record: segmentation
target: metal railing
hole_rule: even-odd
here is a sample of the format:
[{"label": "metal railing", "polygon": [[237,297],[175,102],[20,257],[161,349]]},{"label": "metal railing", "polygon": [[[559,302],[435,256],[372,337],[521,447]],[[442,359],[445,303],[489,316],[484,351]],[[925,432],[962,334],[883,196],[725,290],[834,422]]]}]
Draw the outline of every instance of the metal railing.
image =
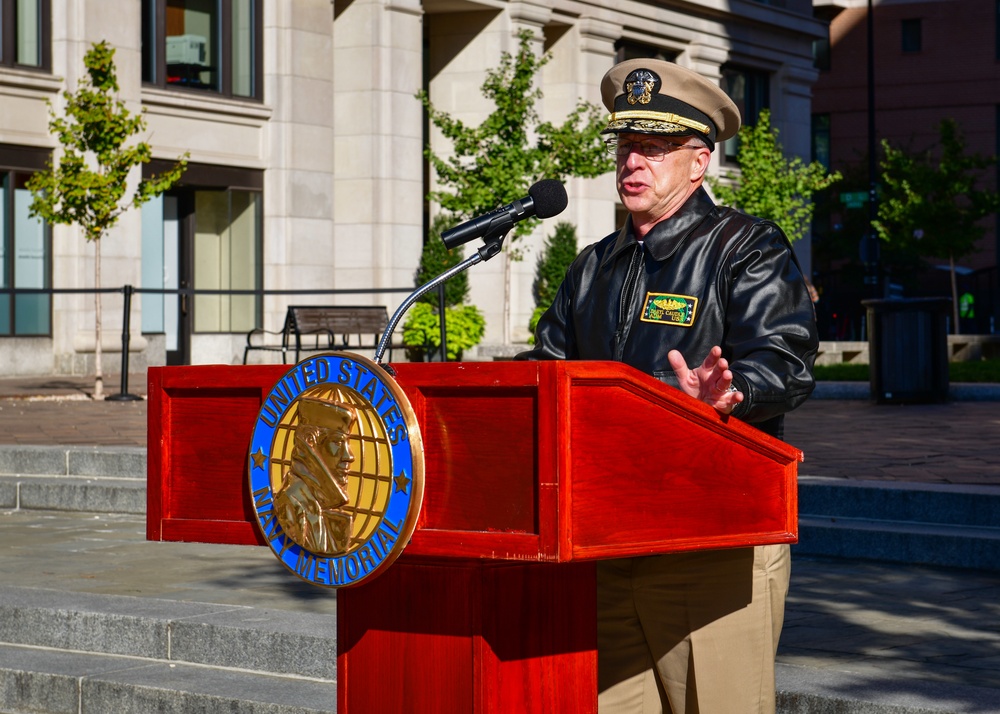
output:
[{"label": "metal railing", "polygon": [[[109,395],[104,399],[114,401],[138,400],[142,397],[128,393],[128,370],[132,294],[146,294],[188,296],[254,296],[258,297],[275,296],[364,295],[387,294],[410,294],[414,292],[413,287],[399,288],[310,289],[227,289],[163,288],[138,288],[127,284],[120,287],[98,288],[0,288],[0,295],[46,295],[51,296],[61,294],[110,294],[119,293],[123,294],[122,325],[121,383],[119,395]],[[445,320],[444,290],[442,284],[438,289],[440,324],[440,361],[447,361],[447,338]]]}]

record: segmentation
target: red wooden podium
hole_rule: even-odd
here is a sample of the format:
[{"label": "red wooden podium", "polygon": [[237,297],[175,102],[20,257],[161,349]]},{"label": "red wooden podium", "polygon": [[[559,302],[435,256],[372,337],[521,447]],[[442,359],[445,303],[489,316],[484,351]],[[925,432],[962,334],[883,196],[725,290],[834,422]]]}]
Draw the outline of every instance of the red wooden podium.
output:
[{"label": "red wooden podium", "polygon": [[[796,472],[801,452],[622,364],[599,362],[504,362],[392,365],[417,415],[425,450],[425,495],[417,528],[402,557],[383,574],[356,587],[338,590],[338,712],[596,712],[595,560],[676,551],[794,542],[797,536]],[[256,528],[245,475],[249,439],[261,402],[288,365],[149,368],[149,492],[147,535],[148,539],[262,544]]]}]

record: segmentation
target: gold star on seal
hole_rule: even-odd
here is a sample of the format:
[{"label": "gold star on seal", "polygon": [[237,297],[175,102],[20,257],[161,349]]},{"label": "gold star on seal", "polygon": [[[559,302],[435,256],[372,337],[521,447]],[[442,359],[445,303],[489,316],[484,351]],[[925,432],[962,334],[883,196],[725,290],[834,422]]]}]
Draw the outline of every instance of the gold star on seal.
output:
[{"label": "gold star on seal", "polygon": [[252,454],[252,458],[254,463],[254,468],[263,468],[266,462],[266,455],[259,446],[258,451]]},{"label": "gold star on seal", "polygon": [[395,487],[395,492],[401,492],[405,494],[412,480],[404,474],[406,473],[401,471],[399,475],[394,479]]}]

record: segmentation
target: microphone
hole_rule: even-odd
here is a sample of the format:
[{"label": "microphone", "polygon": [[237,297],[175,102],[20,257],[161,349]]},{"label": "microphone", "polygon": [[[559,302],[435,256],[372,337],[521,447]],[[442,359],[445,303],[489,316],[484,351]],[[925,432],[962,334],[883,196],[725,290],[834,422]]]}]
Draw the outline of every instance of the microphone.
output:
[{"label": "microphone", "polygon": [[443,233],[441,237],[446,248],[451,249],[489,233],[503,234],[510,230],[517,221],[536,216],[543,219],[552,217],[562,212],[567,206],[568,200],[565,188],[562,183],[554,179],[542,179],[530,187],[528,196],[461,224]]}]

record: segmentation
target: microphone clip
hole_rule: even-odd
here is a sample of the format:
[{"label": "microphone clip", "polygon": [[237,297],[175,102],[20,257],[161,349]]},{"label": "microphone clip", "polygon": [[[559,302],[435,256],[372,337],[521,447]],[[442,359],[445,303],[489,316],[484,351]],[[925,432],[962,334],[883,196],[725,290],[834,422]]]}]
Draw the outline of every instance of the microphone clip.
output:
[{"label": "microphone clip", "polygon": [[482,238],[484,244],[477,251],[483,262],[487,261],[501,252],[504,241],[511,229],[511,225],[503,225],[511,222],[500,220],[493,223]]}]

